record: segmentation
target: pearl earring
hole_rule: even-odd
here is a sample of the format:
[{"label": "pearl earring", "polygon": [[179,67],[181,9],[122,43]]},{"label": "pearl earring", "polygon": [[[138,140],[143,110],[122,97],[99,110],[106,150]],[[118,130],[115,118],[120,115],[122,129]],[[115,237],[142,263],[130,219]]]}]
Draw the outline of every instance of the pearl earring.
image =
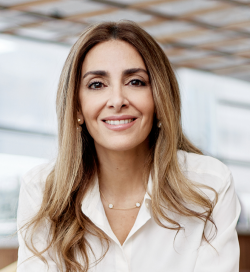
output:
[{"label": "pearl earring", "polygon": [[160,128],[161,128],[162,123],[159,121],[157,123],[157,127]]},{"label": "pearl earring", "polygon": [[77,129],[80,133],[82,130],[81,123],[80,125],[81,120],[82,119],[78,118],[78,122],[79,126],[78,125]]}]

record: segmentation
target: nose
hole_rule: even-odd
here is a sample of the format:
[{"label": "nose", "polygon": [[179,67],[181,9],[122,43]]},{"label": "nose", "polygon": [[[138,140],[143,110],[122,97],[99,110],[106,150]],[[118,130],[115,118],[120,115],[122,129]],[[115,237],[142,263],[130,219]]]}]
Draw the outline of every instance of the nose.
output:
[{"label": "nose", "polygon": [[123,108],[124,108],[128,107],[129,103],[129,102],[126,96],[125,91],[120,84],[118,85],[117,85],[112,88],[111,89],[108,101],[107,102],[107,107],[115,109],[116,112],[118,112]]}]

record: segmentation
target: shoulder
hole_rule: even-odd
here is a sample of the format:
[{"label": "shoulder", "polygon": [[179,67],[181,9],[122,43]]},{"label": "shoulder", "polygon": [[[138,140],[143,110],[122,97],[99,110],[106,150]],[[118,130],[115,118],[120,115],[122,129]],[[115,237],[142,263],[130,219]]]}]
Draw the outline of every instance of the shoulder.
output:
[{"label": "shoulder", "polygon": [[49,162],[51,163],[47,163],[39,165],[33,168],[23,175],[21,185],[19,200],[19,203],[23,201],[25,202],[29,199],[33,204],[37,203],[37,204],[41,202],[43,195],[44,190],[46,181],[49,174],[50,174],[54,167],[54,162]]},{"label": "shoulder", "polygon": [[231,173],[228,167],[223,163],[217,159],[209,156],[201,155],[193,153],[190,153],[180,150],[177,153],[179,163],[181,168],[184,173],[189,179],[202,184],[213,187],[218,193],[228,186],[231,181]]},{"label": "shoulder", "polygon": [[18,208],[17,219],[17,224],[19,228],[29,222],[36,215],[40,208],[43,198],[44,191],[46,180],[48,176],[53,169],[55,163],[47,163],[34,167],[23,176],[19,196]]},{"label": "shoulder", "polygon": [[225,175],[229,175],[230,171],[228,167],[223,163],[217,159],[212,157],[193,153],[190,153],[180,150],[176,153],[178,154],[178,158],[180,165],[184,168],[181,168],[185,171],[187,171],[212,175],[222,179],[226,178],[225,177]]},{"label": "shoulder", "polygon": [[51,162],[47,163],[41,164],[33,168],[23,175],[22,180],[22,184],[24,184],[26,186],[41,186],[45,183],[48,176],[50,174],[54,167],[54,162]]}]

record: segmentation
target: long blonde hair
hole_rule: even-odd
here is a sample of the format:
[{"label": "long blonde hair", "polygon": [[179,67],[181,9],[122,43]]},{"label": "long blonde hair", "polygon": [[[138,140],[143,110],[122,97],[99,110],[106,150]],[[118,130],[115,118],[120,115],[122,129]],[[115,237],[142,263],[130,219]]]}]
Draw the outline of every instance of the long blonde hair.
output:
[{"label": "long blonde hair", "polygon": [[[124,41],[129,43],[135,47],[143,59],[149,75],[156,110],[155,117],[150,137],[150,153],[147,162],[147,169],[151,171],[153,180],[152,201],[152,209],[155,221],[161,226],[179,231],[181,228],[180,224],[169,217],[164,208],[165,207],[184,216],[191,217],[196,217],[204,221],[206,225],[209,220],[213,223],[211,216],[214,205],[217,199],[217,194],[212,188],[207,187],[215,192],[215,201],[213,202],[201,192],[200,188],[205,186],[194,184],[185,177],[180,168],[177,157],[177,150],[202,154],[184,135],[181,126],[181,106],[179,88],[172,68],[164,52],[154,39],[134,22],[125,20],[117,22],[108,22],[92,25],[84,32],[73,46],[64,65],[60,78],[57,96],[57,111],[59,130],[58,139],[59,143],[58,156],[54,168],[48,176],[46,181],[42,204],[39,211],[28,225],[33,235],[26,237],[26,244],[34,254],[46,262],[42,254],[51,248],[57,257],[58,270],[63,271],[63,267],[69,272],[87,271],[90,265],[88,253],[92,250],[86,238],[86,233],[98,236],[103,246],[106,244],[108,249],[109,240],[105,233],[92,223],[81,211],[81,203],[93,180],[94,175],[98,170],[98,162],[93,141],[84,124],[81,135],[77,130],[77,112],[79,108],[78,93],[81,80],[81,67],[85,57],[89,50],[99,43],[113,39]],[[47,247],[41,252],[36,249],[33,242],[35,231],[46,217],[50,222],[50,240]],[[201,212],[190,208],[187,204],[192,204],[203,209]],[[76,252],[82,257],[83,263],[79,263],[76,256]],[[161,120],[161,130],[157,126],[157,118]],[[168,226],[164,225],[161,219],[169,223]],[[203,232],[203,239],[207,239]]]}]

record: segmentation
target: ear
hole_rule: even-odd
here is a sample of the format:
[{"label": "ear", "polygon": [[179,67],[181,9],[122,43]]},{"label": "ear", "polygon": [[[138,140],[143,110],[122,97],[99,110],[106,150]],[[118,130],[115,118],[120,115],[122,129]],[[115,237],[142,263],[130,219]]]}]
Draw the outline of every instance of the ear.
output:
[{"label": "ear", "polygon": [[84,123],[84,119],[83,115],[81,111],[77,111],[77,120],[80,126],[81,125]]}]

